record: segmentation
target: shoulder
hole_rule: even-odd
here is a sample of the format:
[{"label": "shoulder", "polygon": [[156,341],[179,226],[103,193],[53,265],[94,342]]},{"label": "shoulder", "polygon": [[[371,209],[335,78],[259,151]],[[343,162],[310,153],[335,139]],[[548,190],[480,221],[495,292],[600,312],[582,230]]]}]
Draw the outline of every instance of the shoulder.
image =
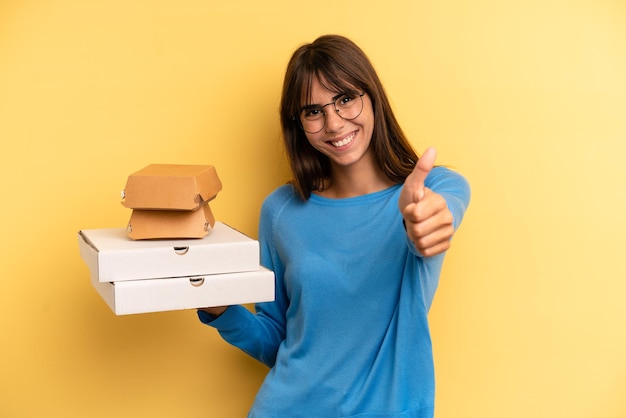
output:
[{"label": "shoulder", "polygon": [[434,168],[429,174],[425,181],[425,186],[444,197],[449,209],[453,215],[454,219],[454,226],[455,230],[458,228],[470,202],[471,196],[471,191],[469,183],[466,178],[457,172],[444,167],[439,166]]},{"label": "shoulder", "polygon": [[263,207],[270,207],[281,206],[285,203],[299,198],[295,189],[289,182],[277,188],[273,191],[264,199],[263,203]]},{"label": "shoulder", "polygon": [[270,242],[274,240],[277,225],[286,208],[294,204],[303,204],[294,187],[290,184],[286,184],[279,187],[269,194],[264,200],[261,207],[259,223],[259,240],[262,242]]},{"label": "shoulder", "polygon": [[459,194],[465,196],[469,199],[470,193],[470,186],[468,181],[462,174],[443,166],[437,166],[432,169],[425,181],[425,186],[439,193],[452,192],[450,193]]},{"label": "shoulder", "polygon": [[302,203],[294,187],[288,183],[279,187],[269,194],[264,200],[261,209],[261,217],[266,219],[268,218],[275,218],[278,213],[287,205],[293,202],[298,203]]}]

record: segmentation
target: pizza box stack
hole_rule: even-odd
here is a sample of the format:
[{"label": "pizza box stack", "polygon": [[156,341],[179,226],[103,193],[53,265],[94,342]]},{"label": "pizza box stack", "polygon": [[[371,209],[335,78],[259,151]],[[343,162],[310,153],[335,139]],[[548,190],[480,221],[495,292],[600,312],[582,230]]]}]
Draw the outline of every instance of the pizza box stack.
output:
[{"label": "pizza box stack", "polygon": [[152,164],[130,175],[122,195],[122,205],[133,210],[127,227],[119,228],[80,230],[78,234],[80,254],[90,270],[92,284],[116,315],[122,315],[272,301],[274,297],[274,274],[260,265],[258,242],[224,223],[215,220],[209,204],[223,187],[214,167],[209,165]]}]

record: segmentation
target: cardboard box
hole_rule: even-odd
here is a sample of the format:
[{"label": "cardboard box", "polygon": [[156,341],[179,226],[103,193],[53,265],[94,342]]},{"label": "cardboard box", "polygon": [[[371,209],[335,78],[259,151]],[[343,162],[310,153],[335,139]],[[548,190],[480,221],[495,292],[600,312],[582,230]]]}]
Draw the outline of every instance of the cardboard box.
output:
[{"label": "cardboard box", "polygon": [[208,203],[200,208],[192,211],[148,210],[133,209],[127,229],[128,236],[134,240],[151,239],[161,239],[202,238],[210,233],[215,223],[215,219]]},{"label": "cardboard box", "polygon": [[259,243],[225,224],[216,221],[211,233],[202,239],[162,240],[154,240],[134,241],[128,237],[124,228],[81,230],[78,234],[80,254],[89,267],[96,282],[116,282],[149,279],[254,271],[258,270],[260,264]]},{"label": "cardboard box", "polygon": [[112,283],[102,283],[92,277],[92,284],[100,295],[116,315],[134,314],[218,306],[273,301],[275,296],[274,285],[274,273],[261,267],[257,271],[189,277],[169,278],[145,280],[135,280]]},{"label": "cardboard box", "polygon": [[123,198],[122,203],[125,207],[133,209],[156,210],[193,210],[198,208],[213,199],[222,188],[221,182],[214,167],[209,165],[151,164],[129,176],[125,187],[122,193]]}]

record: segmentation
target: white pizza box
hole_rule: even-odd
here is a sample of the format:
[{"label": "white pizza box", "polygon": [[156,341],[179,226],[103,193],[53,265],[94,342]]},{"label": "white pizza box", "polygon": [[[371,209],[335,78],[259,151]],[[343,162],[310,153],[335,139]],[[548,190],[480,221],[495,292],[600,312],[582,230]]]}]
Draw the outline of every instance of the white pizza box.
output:
[{"label": "white pizza box", "polygon": [[93,279],[98,282],[118,282],[162,278],[185,277],[202,275],[254,271],[258,270],[260,265],[259,242],[221,222],[216,222],[210,234],[200,239],[148,240],[137,241],[128,237],[125,228],[96,229],[79,231],[78,236],[80,255],[89,267]]},{"label": "white pizza box", "polygon": [[274,272],[258,266],[256,271],[219,274],[199,276],[140,280],[131,280],[111,283],[99,281],[92,276],[92,285],[116,315],[121,315],[168,311],[273,301],[275,293],[274,288]]}]

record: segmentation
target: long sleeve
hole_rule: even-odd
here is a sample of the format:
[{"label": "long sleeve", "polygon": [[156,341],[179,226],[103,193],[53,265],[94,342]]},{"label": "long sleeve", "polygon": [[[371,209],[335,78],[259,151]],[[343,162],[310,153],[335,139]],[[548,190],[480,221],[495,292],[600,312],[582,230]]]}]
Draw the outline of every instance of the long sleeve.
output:
[{"label": "long sleeve", "polygon": [[453,215],[454,221],[454,229],[457,230],[460,225],[469,204],[471,195],[470,187],[468,182],[462,175],[450,170],[434,169],[425,181],[425,186],[442,195],[446,201],[449,209]]},{"label": "long sleeve", "polygon": [[265,201],[261,210],[259,229],[259,240],[261,248],[261,264],[275,273],[275,301],[255,304],[256,315],[240,305],[229,307],[220,317],[215,318],[203,311],[198,312],[199,318],[202,322],[217,329],[224,340],[233,345],[270,367],[274,365],[278,348],[285,337],[286,313],[288,306],[288,300],[283,279],[284,269],[276,252],[274,236],[274,221],[285,200],[273,198]]}]

